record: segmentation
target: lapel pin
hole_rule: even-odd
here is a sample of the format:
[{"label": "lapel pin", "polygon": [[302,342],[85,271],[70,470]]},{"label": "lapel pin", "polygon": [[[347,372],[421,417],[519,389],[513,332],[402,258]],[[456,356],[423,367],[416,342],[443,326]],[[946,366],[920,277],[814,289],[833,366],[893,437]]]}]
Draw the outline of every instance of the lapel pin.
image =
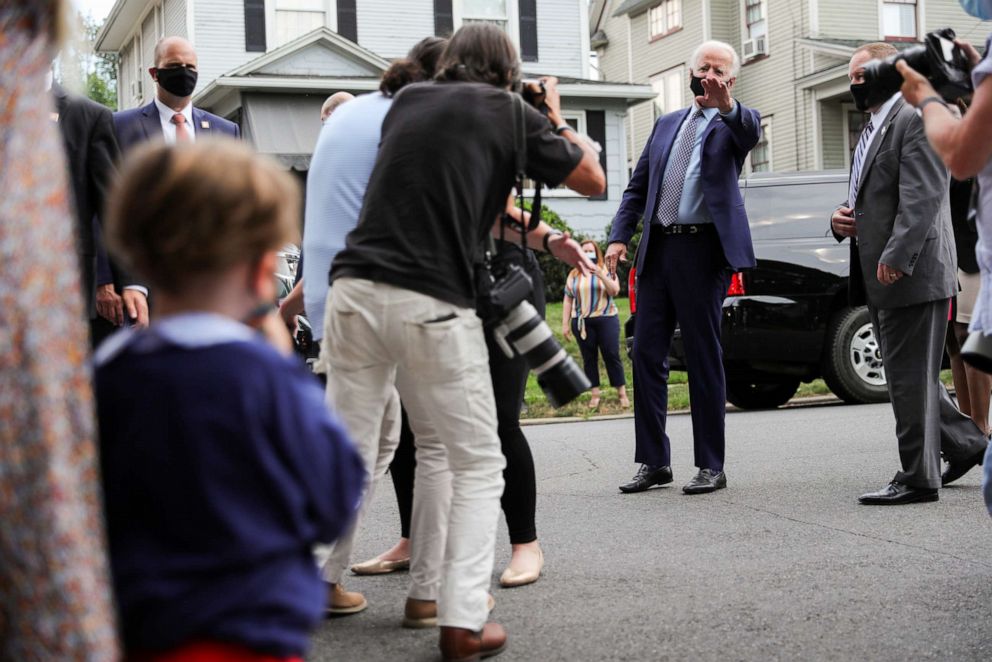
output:
[{"label": "lapel pin", "polygon": [[201,125],[201,129],[209,129],[210,125],[208,120],[201,120],[200,127]]}]

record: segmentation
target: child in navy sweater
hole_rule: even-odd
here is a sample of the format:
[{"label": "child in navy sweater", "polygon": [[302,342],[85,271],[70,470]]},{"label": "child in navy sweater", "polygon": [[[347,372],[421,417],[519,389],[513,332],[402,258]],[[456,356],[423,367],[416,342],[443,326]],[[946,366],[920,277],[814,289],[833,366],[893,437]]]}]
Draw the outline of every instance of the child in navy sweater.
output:
[{"label": "child in navy sweater", "polygon": [[365,475],[360,457],[324,404],[321,389],[298,361],[287,355],[289,336],[276,316],[259,312],[274,296],[275,251],[298,223],[299,193],[289,175],[237,143],[203,141],[193,145],[147,147],[127,162],[111,203],[108,238],[119,257],[148,282],[155,297],[157,315],[148,329],[123,331],[107,340],[97,353],[96,383],[104,492],[112,572],[127,658],[140,661],[249,660],[294,660],[306,654],[309,634],[323,614],[326,593],[310,550],[315,543],[333,541],[353,520]]}]

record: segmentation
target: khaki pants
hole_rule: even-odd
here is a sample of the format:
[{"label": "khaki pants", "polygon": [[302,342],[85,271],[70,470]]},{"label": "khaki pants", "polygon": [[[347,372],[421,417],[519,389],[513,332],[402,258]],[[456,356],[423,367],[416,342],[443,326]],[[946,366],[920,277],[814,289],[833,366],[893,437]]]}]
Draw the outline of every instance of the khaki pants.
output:
[{"label": "khaki pants", "polygon": [[380,442],[383,418],[395,387],[406,409],[416,440],[418,462],[411,536],[412,557],[410,598],[438,599],[440,625],[480,630],[487,619],[487,593],[493,568],[495,537],[505,462],[500,447],[486,345],[480,321],[472,309],[465,309],[410,290],[364,280],[346,278],[336,280],[329,294],[324,339],[328,377],[328,399],[364,455],[374,477],[383,472],[395,448],[383,448]]}]

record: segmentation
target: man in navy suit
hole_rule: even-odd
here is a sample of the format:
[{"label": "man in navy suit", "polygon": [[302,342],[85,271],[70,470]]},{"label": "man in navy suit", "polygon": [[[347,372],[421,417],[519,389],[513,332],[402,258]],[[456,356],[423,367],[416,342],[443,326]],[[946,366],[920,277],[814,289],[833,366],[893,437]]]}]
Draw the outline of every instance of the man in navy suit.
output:
[{"label": "man in navy suit", "polygon": [[638,305],[633,350],[636,450],[635,461],[641,465],[632,481],[619,487],[622,492],[636,492],[673,481],[670,465],[670,440],[666,433],[668,354],[676,323],[680,328],[687,360],[696,467],[700,471],[682,490],[688,494],[702,494],[726,487],[724,468],[726,390],[720,336],[722,305],[732,273],[755,265],[752,243],[738,180],[745,158],[760,138],[760,114],[734,100],[732,91],[741,61],[731,45],[709,40],[694,51],[689,80],[694,99],[692,107],[660,116],[637,164],[613,222],[606,258],[607,267],[613,273],[619,260],[626,260],[627,245],[640,219],[644,219],[643,232],[636,258]]},{"label": "man in navy suit", "polygon": [[[113,119],[117,140],[124,155],[136,146],[150,140],[164,140],[168,145],[180,142],[194,142],[199,137],[210,135],[224,135],[239,139],[240,130],[237,124],[192,106],[192,96],[197,80],[197,55],[191,43],[180,37],[166,37],[159,41],[154,52],[155,66],[147,70],[156,84],[156,95],[152,102],[144,106],[115,113]],[[136,325],[146,325],[148,320],[147,289],[133,280],[115,263],[107,259],[106,253],[102,246],[98,249],[98,285],[120,288],[122,309],[117,316],[119,327],[125,313]]]}]

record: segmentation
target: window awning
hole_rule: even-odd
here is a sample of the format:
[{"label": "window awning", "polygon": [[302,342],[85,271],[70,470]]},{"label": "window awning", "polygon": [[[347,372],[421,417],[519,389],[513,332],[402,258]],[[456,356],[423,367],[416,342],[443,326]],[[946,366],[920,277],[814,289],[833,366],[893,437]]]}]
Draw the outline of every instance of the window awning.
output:
[{"label": "window awning", "polygon": [[246,138],[252,142],[258,152],[272,156],[288,169],[306,171],[321,128],[320,110],[325,97],[321,95],[299,94],[261,94],[245,93],[243,97],[243,128]]}]

